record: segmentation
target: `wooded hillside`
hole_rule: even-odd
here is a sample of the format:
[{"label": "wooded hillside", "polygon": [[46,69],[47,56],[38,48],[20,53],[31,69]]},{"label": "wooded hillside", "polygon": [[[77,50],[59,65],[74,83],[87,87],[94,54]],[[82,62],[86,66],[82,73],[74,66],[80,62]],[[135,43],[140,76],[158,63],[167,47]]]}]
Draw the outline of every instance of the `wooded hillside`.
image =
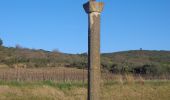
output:
[{"label": "wooded hillside", "polygon": [[[102,71],[109,71],[115,73],[130,73],[151,74],[169,74],[170,72],[170,51],[158,51],[138,50],[133,50],[131,51],[126,51],[111,53],[107,53],[101,54],[102,56],[101,63]],[[87,55],[86,53],[80,54],[68,54],[55,51],[36,50],[19,47],[14,48],[12,47],[5,47],[1,46],[0,49],[0,67],[13,67],[11,68],[18,67],[30,68],[47,67],[70,67],[83,68],[87,68]]]}]

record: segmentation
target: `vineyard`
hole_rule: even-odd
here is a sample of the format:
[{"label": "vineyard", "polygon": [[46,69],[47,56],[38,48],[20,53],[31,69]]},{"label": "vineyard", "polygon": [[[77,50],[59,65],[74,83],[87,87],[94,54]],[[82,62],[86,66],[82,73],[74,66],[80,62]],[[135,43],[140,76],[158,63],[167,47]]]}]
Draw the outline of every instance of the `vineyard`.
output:
[{"label": "vineyard", "polygon": [[[3,100],[14,100],[12,99],[21,100],[87,100],[87,69],[66,68],[64,67],[53,68],[49,67],[51,68],[0,68],[0,99]],[[157,100],[169,100],[170,81],[170,76],[168,75],[154,76],[150,75],[146,75],[120,74],[116,74],[108,72],[102,72],[101,74],[102,78],[101,83],[101,88],[102,92],[101,96],[101,100]]]},{"label": "vineyard", "polygon": [[[65,82],[75,82],[77,81],[86,83],[87,81],[87,70],[85,69],[67,68],[62,67],[60,68],[29,68],[31,69],[23,68],[1,68],[0,71],[0,80],[7,81],[48,81]],[[101,76],[104,81],[119,80],[129,80],[129,79],[137,81],[135,80],[170,80],[170,76],[168,75],[155,76],[147,75],[137,75],[119,74],[115,74],[107,72],[102,72]]]}]

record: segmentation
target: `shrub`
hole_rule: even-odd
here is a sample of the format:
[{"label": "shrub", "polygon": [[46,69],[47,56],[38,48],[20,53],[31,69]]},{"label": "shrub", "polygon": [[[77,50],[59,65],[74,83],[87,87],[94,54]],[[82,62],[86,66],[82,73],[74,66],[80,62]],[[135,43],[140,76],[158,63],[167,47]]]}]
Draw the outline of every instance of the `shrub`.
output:
[{"label": "shrub", "polygon": [[4,45],[3,44],[3,41],[0,37],[0,46]]}]

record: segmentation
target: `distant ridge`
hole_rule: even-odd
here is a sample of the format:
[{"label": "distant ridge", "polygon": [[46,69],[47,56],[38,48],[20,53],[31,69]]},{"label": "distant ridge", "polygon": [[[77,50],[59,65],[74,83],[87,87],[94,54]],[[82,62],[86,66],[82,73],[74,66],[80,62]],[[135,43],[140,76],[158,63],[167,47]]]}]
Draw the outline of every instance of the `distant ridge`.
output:
[{"label": "distant ridge", "polygon": [[[41,67],[72,67],[83,68],[87,68],[87,55],[86,53],[80,54],[68,54],[56,51],[47,51],[40,49],[41,50],[36,50],[18,47],[17,48],[9,47],[2,47],[1,45],[0,50],[0,64],[3,65],[10,67],[15,67],[17,63],[20,67],[24,66],[28,68]],[[129,70],[129,72],[131,72],[135,70],[135,68],[141,68],[144,66],[149,65],[154,66],[158,66],[162,68],[166,68],[167,71],[170,72],[170,51],[166,51],[160,50],[162,51],[150,50],[132,50],[128,51],[124,51],[111,53],[103,53],[102,56],[101,65],[103,70],[113,71],[116,67],[116,70],[121,69]],[[126,69],[124,68],[129,67]]]}]

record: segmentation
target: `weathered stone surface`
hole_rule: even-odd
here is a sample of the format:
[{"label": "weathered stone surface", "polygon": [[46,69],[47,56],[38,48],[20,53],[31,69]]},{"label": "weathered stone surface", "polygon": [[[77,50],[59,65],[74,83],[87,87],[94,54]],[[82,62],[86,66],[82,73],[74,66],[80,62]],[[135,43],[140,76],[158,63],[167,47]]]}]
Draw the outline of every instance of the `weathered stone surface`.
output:
[{"label": "weathered stone surface", "polygon": [[85,9],[86,13],[88,13],[89,22],[88,31],[88,100],[100,100],[100,79],[101,75],[100,66],[100,14],[103,9],[104,4],[101,2],[89,1],[89,2],[83,5],[84,9]]},{"label": "weathered stone surface", "polygon": [[86,12],[86,13],[97,12],[101,13],[103,9],[104,5],[104,3],[103,2],[99,2],[91,1],[89,2],[88,2],[85,4],[83,6]]},{"label": "weathered stone surface", "polygon": [[89,54],[88,58],[89,60],[88,64],[89,68],[88,67],[89,71],[89,87],[88,92],[90,96],[88,100],[100,100],[99,95],[100,97],[100,14],[97,12],[92,12],[94,13],[90,13],[89,16],[90,23],[89,24],[89,31],[88,35],[89,40],[88,43],[89,41],[88,45],[89,43],[88,50],[89,50],[88,53]]}]

